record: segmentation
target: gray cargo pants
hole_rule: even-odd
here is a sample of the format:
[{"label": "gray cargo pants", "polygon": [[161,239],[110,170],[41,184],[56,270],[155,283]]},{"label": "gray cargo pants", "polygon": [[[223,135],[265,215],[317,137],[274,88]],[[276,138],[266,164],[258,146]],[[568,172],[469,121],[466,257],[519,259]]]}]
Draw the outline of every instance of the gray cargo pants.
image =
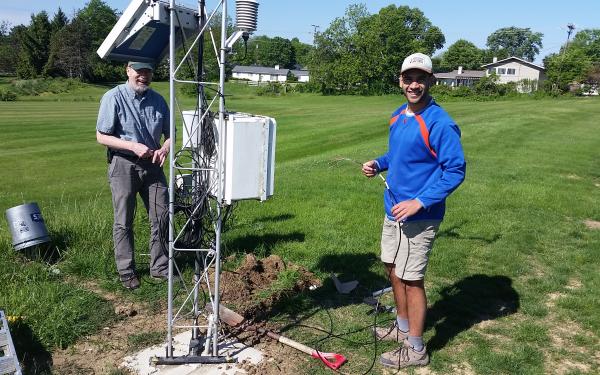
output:
[{"label": "gray cargo pants", "polygon": [[126,278],[135,273],[134,242],[133,222],[136,209],[137,196],[139,192],[148,214],[151,229],[149,245],[150,253],[150,273],[155,276],[167,274],[168,266],[168,190],[165,176],[160,166],[152,163],[150,159],[140,159],[115,155],[109,165],[108,174],[111,189],[114,214],[113,236],[114,244],[114,252],[117,269],[122,279]]}]

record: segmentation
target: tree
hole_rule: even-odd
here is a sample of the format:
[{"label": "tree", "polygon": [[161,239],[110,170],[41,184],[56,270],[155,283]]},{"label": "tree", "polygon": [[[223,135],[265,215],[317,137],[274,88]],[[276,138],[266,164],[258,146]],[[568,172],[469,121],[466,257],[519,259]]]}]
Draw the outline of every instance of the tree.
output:
[{"label": "tree", "polygon": [[256,64],[262,66],[268,66],[272,67],[276,65],[287,68],[292,68],[295,62],[293,56],[293,50],[292,43],[287,39],[279,37],[270,38],[266,37],[259,37],[255,39],[255,54]]},{"label": "tree", "polygon": [[0,38],[3,38],[8,36],[10,32],[10,28],[11,23],[9,21],[5,20],[1,20],[0,23]]},{"label": "tree", "polygon": [[18,55],[14,47],[15,42],[14,41],[14,36],[11,31],[10,22],[3,20],[0,23],[0,73],[9,74],[14,74]]},{"label": "tree", "polygon": [[457,69],[460,65],[465,69],[480,69],[483,61],[484,52],[478,48],[472,43],[464,39],[460,39],[449,47],[447,51],[442,55],[440,63],[440,70],[445,71],[451,71]]},{"label": "tree", "polygon": [[546,73],[548,80],[558,87],[562,91],[567,91],[569,83],[585,81],[588,73],[592,67],[592,63],[589,57],[587,57],[582,49],[578,48],[569,48],[559,54],[551,54],[544,59],[544,65],[546,69]]},{"label": "tree", "polygon": [[497,52],[505,49],[509,56],[514,56],[529,61],[533,61],[542,47],[542,40],[543,34],[538,32],[533,32],[528,28],[507,27],[496,30],[496,31],[487,37],[487,45],[492,52]]},{"label": "tree", "polygon": [[311,81],[315,82],[320,85],[322,93],[330,93],[336,91],[349,91],[359,83],[361,78],[359,71],[358,59],[352,59],[352,56],[357,57],[356,46],[353,42],[353,37],[358,33],[358,23],[369,15],[365,5],[353,5],[347,8],[345,17],[336,18],[324,32],[315,34],[315,48],[310,58],[311,74]]},{"label": "tree", "polygon": [[233,48],[235,52],[230,62],[234,65],[254,65],[272,67],[278,65],[282,68],[293,69],[298,62],[297,59],[298,50],[306,64],[306,51],[310,50],[310,46],[302,43],[296,38],[292,41],[284,38],[278,37],[271,38],[267,36],[254,36],[246,44],[242,43],[236,43]]},{"label": "tree", "polygon": [[75,18],[72,22],[60,29],[53,38],[51,48],[51,58],[48,62],[47,69],[57,75],[74,78],[84,79],[88,77],[89,73],[88,65],[89,55],[95,51],[91,51],[91,41],[89,37],[89,30],[86,24],[79,18]]},{"label": "tree", "polygon": [[68,24],[68,19],[67,17],[60,7],[59,7],[53,18],[51,22],[51,30],[52,34],[54,34]]},{"label": "tree", "polygon": [[586,29],[577,33],[568,48],[578,48],[582,49],[585,54],[594,61],[600,63],[600,29]]},{"label": "tree", "polygon": [[87,70],[85,78],[93,82],[106,81],[115,81],[123,78],[123,63],[102,61],[96,53],[96,51],[116,23],[117,19],[116,11],[101,0],[90,0],[85,7],[77,12],[75,19],[85,25],[88,30],[86,36],[89,40],[90,45],[86,63],[90,66]]},{"label": "tree", "polygon": [[310,53],[313,48],[311,45],[303,43],[297,38],[292,38],[291,42],[293,53],[293,61],[295,66],[297,64],[303,67],[307,67],[309,65]]},{"label": "tree", "polygon": [[55,67],[56,52],[58,45],[71,42],[71,40],[67,41],[64,37],[61,32],[69,22],[67,17],[60,7],[59,7],[52,20],[50,24],[51,33],[49,54],[48,59],[43,69],[43,76],[54,76],[59,75],[59,71],[56,70]]},{"label": "tree", "polygon": [[551,82],[562,91],[568,91],[568,84],[576,82],[580,83],[584,82],[596,86],[598,66],[600,66],[600,29],[587,29],[581,31],[576,34],[572,42],[564,45],[561,49],[559,54],[554,54],[547,56],[544,60],[544,64],[549,81]]},{"label": "tree", "polygon": [[399,70],[404,58],[413,52],[422,52],[430,55],[436,50],[442,47],[445,39],[440,29],[432,25],[419,9],[402,6],[391,5],[381,9],[378,14],[368,15],[365,5],[348,7],[345,17],[335,19],[325,31],[315,35],[315,48],[311,57],[311,81],[319,84],[323,93],[339,92],[360,93],[382,93],[397,89]]},{"label": "tree", "polygon": [[509,53],[506,49],[494,50],[487,49],[483,49],[482,52],[482,60],[483,64],[487,64],[492,63],[494,58],[501,60],[510,57]]},{"label": "tree", "polygon": [[42,74],[45,65],[48,59],[51,33],[50,21],[47,12],[43,11],[39,13],[31,15],[31,22],[24,32],[19,32],[19,41],[22,48],[19,57],[17,73],[21,78],[34,78]]}]

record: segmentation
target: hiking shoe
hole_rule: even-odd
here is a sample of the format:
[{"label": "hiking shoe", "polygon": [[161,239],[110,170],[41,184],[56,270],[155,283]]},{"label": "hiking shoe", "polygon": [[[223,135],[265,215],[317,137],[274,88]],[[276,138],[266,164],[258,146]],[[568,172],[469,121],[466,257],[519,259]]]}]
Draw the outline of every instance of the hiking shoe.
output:
[{"label": "hiking shoe", "polygon": [[408,336],[408,332],[404,332],[398,329],[395,319],[390,327],[374,327],[373,330],[375,336],[378,340],[385,341],[395,341],[399,343],[403,343],[403,342]]},{"label": "hiking shoe", "polygon": [[397,369],[413,366],[426,366],[429,362],[429,357],[426,351],[425,345],[421,351],[417,351],[405,340],[402,346],[396,350],[384,353],[380,356],[380,361],[383,366],[390,367]]},{"label": "hiking shoe", "polygon": [[[168,281],[168,274],[151,274],[151,278],[158,281]],[[173,281],[176,282],[180,282],[181,280],[180,276],[178,274],[174,274],[173,277]]]},{"label": "hiking shoe", "polygon": [[129,290],[134,290],[140,287],[140,282],[136,275],[132,273],[132,275],[125,276],[120,278],[123,287]]}]

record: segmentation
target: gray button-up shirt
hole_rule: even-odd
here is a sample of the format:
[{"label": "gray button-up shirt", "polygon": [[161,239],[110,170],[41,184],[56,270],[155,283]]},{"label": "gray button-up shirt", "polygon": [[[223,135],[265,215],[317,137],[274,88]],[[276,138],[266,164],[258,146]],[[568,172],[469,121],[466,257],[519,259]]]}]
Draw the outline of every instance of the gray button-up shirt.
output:
[{"label": "gray button-up shirt", "polygon": [[150,88],[142,95],[137,95],[127,82],[114,88],[105,93],[101,100],[96,129],[101,133],[113,135],[124,140],[142,143],[151,149],[156,150],[160,148],[161,135],[164,135],[167,140],[170,136],[169,109],[163,97]]}]

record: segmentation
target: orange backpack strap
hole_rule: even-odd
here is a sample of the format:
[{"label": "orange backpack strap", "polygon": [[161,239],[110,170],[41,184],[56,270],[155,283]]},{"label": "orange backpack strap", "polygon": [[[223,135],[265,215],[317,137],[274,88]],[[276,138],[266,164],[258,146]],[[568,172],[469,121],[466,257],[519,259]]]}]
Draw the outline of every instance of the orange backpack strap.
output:
[{"label": "orange backpack strap", "polygon": [[406,109],[403,109],[400,113],[392,117],[389,122],[389,126],[391,126],[397,121],[398,117],[406,112]]},{"label": "orange backpack strap", "polygon": [[432,155],[436,158],[437,158],[437,154],[436,153],[431,147],[429,141],[429,132],[427,128],[424,120],[421,115],[415,115],[415,117],[419,124],[422,137],[426,146]]}]

